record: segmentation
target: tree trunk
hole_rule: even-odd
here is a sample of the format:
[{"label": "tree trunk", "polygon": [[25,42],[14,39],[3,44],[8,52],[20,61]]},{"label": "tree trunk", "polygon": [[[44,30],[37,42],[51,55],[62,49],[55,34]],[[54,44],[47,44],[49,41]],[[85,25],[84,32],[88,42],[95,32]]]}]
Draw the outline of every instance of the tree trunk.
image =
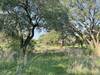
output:
[{"label": "tree trunk", "polygon": [[27,47],[31,40],[34,36],[34,31],[36,26],[33,26],[32,30],[31,31],[28,35],[26,39],[24,41],[23,35],[21,38],[21,44],[20,45],[23,51],[24,56],[25,55]]}]

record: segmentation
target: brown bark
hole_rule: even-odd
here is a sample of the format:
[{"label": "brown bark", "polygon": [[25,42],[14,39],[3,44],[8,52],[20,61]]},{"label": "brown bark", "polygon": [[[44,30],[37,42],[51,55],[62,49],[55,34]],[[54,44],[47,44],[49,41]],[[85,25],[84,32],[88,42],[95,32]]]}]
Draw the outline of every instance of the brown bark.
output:
[{"label": "brown bark", "polygon": [[[18,6],[22,7],[25,11],[27,15],[27,17],[29,21],[28,20],[30,26],[31,24],[32,28],[33,29],[29,29],[29,34],[28,34],[26,39],[24,40],[22,35],[21,40],[21,47],[23,50],[23,55],[25,55],[26,51],[26,49],[31,40],[34,36],[34,31],[35,29],[38,25],[39,19],[38,19],[36,14],[34,17],[36,20],[36,24],[33,24],[31,14],[28,12],[30,12],[29,7],[30,9],[30,6],[28,2],[28,0],[25,0],[25,3],[22,3]],[[37,22],[37,20],[38,20],[38,21]]]}]

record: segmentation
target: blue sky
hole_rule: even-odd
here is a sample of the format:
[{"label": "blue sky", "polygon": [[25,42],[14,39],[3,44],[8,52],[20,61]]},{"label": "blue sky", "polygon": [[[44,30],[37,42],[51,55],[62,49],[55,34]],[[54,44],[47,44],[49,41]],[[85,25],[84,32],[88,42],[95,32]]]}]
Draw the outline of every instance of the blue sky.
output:
[{"label": "blue sky", "polygon": [[41,35],[46,34],[46,30],[44,29],[39,30],[35,29],[35,31],[33,39],[38,39]]},{"label": "blue sky", "polygon": [[100,0],[97,0],[97,4],[99,8],[100,6]]}]

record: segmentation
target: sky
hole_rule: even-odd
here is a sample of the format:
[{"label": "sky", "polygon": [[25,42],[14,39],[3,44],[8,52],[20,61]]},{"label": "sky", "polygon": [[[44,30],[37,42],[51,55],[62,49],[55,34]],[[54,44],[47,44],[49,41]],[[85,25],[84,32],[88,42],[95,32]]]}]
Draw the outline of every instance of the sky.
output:
[{"label": "sky", "polygon": [[33,39],[37,40],[41,35],[46,34],[46,30],[43,29],[39,31],[40,30],[35,29],[35,31]]},{"label": "sky", "polygon": [[97,4],[100,8],[100,0],[97,0]]}]

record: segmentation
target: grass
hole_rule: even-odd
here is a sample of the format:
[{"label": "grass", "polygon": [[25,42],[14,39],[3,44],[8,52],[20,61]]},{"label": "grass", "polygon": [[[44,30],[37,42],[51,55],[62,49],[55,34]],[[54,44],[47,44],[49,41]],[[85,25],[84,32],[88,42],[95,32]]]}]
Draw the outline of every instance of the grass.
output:
[{"label": "grass", "polygon": [[[17,67],[19,69],[19,73],[17,75],[99,75],[100,73],[100,59],[96,57],[95,59],[93,56],[79,55],[80,54],[74,55],[74,53],[72,54],[68,54],[63,52],[61,53],[47,53],[37,54],[33,56],[31,54],[28,58],[28,60],[27,65],[23,67],[23,66],[23,65],[18,64],[17,61],[10,62],[9,60],[9,62],[5,61],[0,61],[0,75],[16,75]],[[22,66],[23,68],[21,70],[20,66]]]}]

